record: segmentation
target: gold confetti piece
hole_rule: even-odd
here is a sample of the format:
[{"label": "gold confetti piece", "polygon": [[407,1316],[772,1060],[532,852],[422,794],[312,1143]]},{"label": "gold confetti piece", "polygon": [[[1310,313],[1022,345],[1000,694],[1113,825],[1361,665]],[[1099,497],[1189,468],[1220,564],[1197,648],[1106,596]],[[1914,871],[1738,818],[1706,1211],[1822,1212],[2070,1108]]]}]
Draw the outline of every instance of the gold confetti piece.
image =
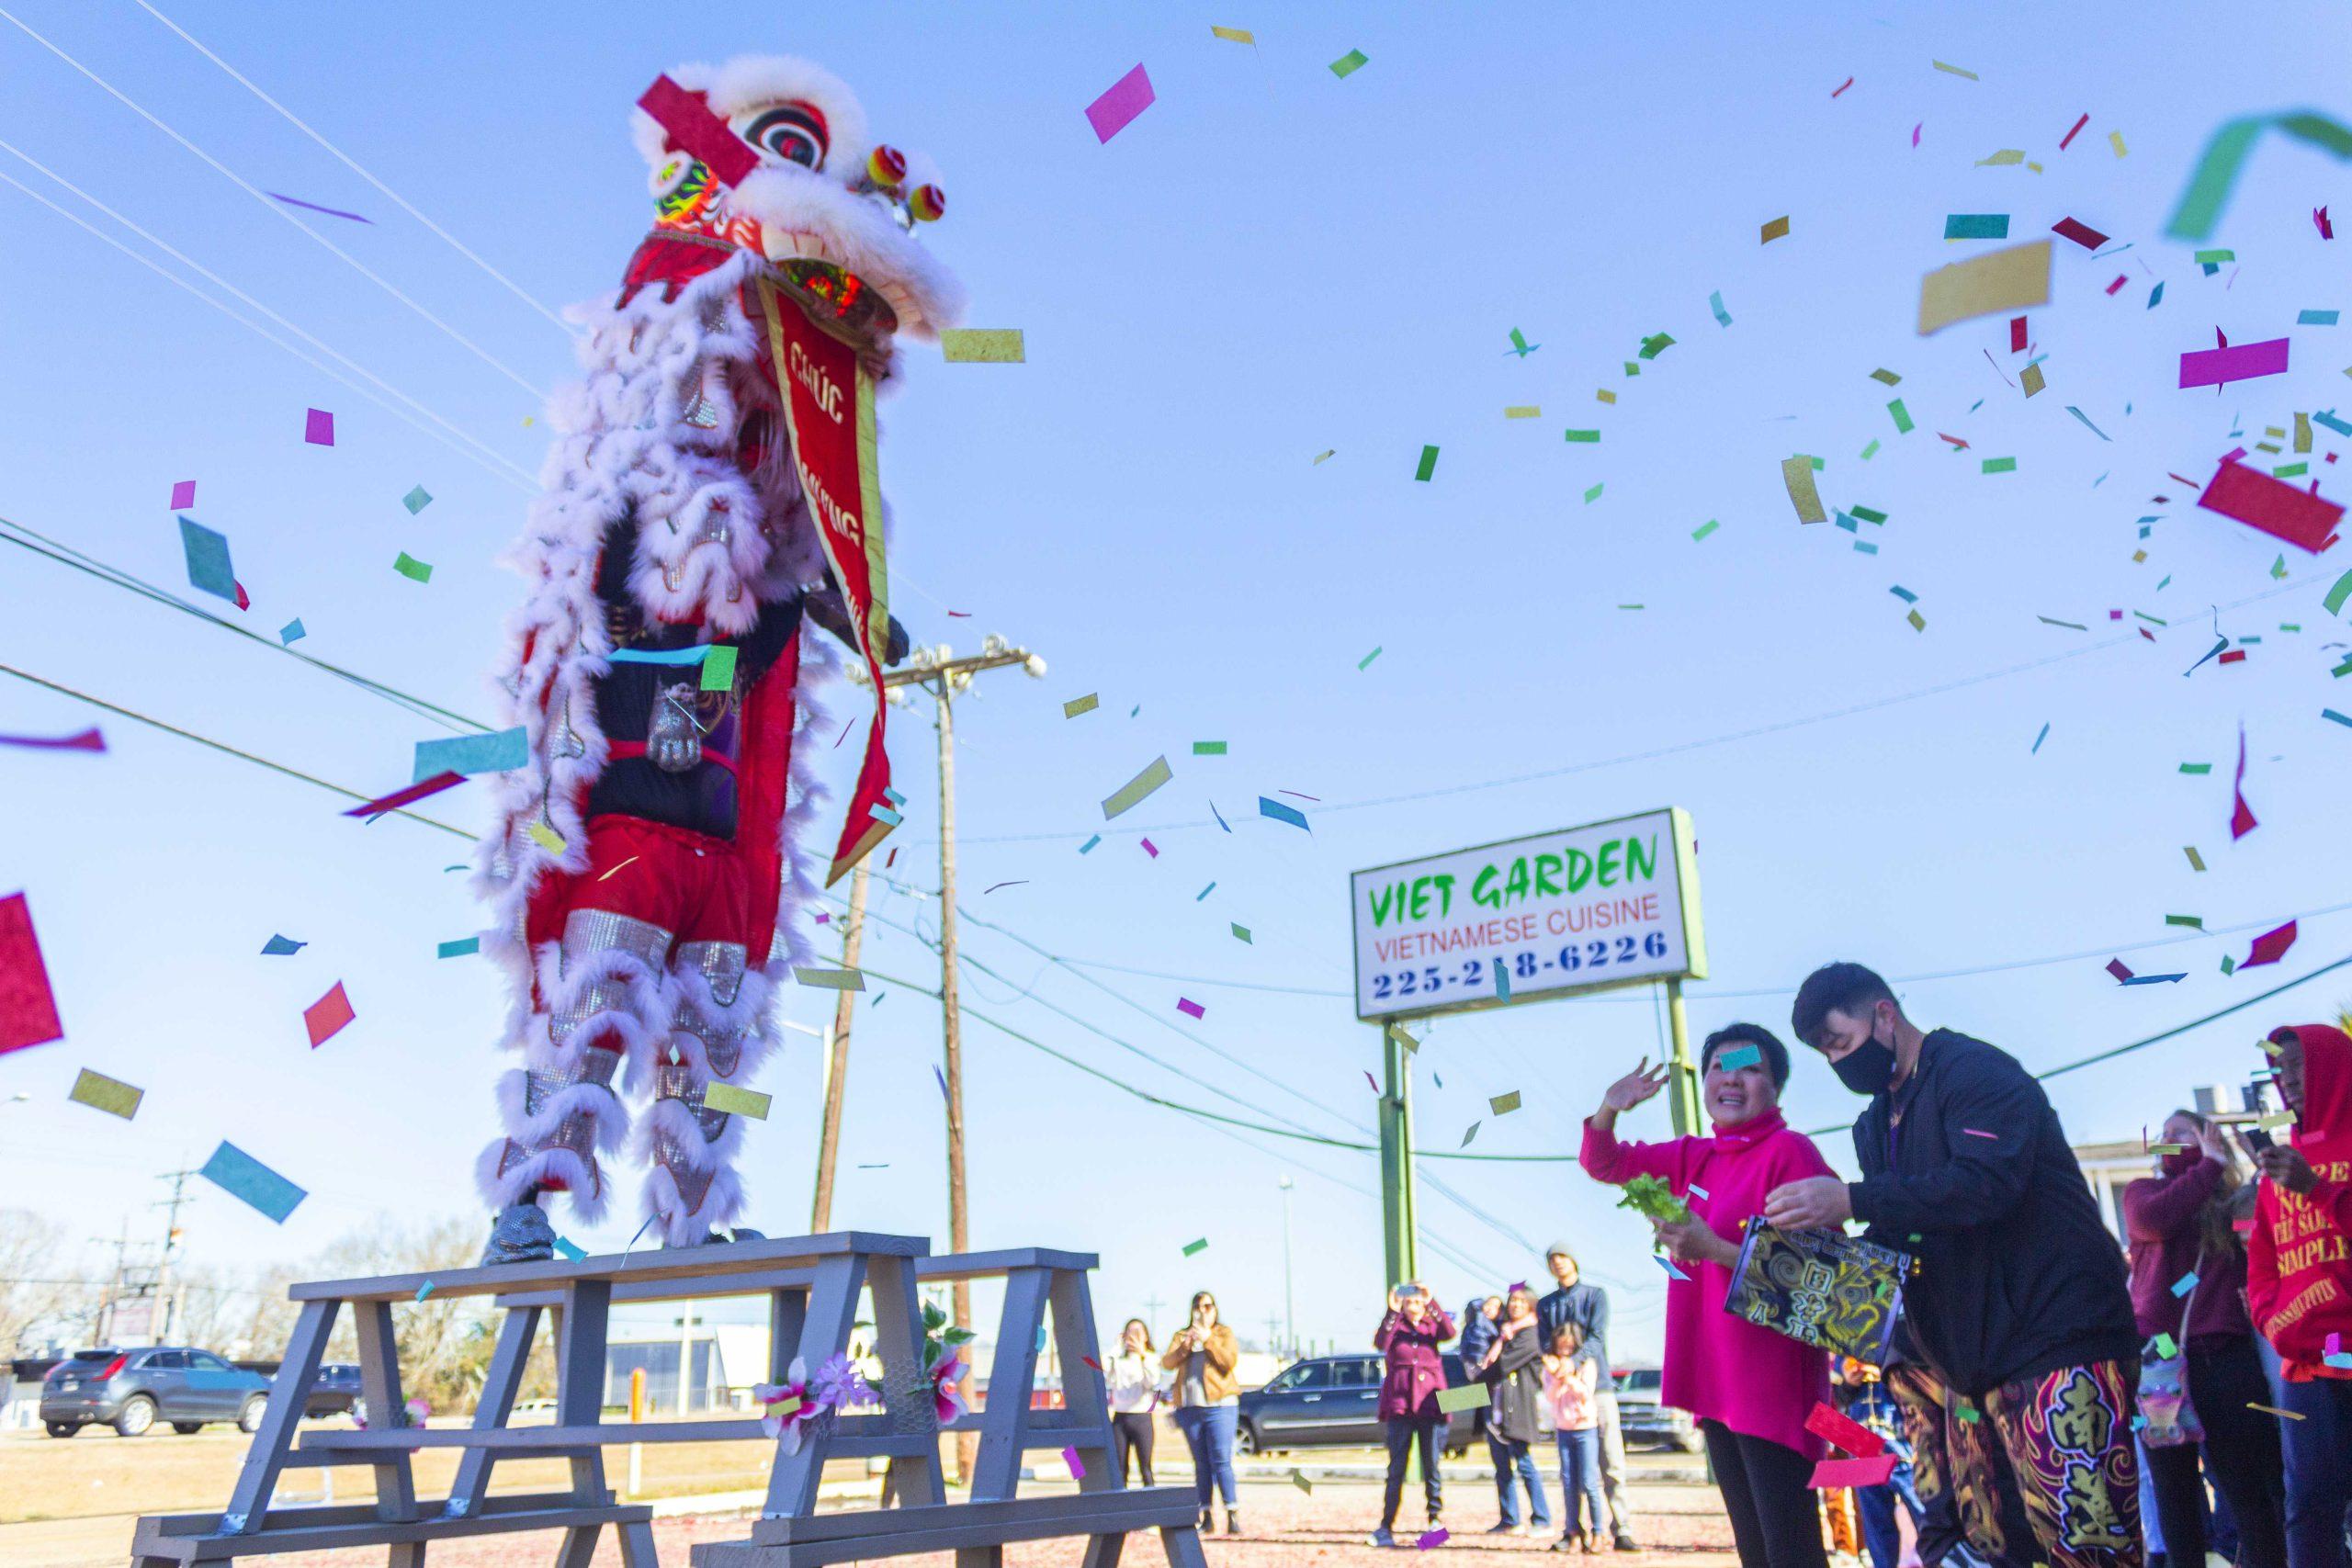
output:
[{"label": "gold confetti piece", "polygon": [[2201,873],[2205,871],[2206,867],[2198,850],[2193,846],[2184,846],[2184,852],[2189,863],[2194,871]]},{"label": "gold confetti piece", "polygon": [[2301,412],[2294,413],[2295,428],[2292,449],[2297,453],[2303,454],[2312,451],[2312,436],[2309,416]]},{"label": "gold confetti piece", "polygon": [[1917,333],[1927,336],[1958,321],[1982,316],[2044,306],[2049,302],[2052,242],[2045,240],[1990,253],[1958,262],[1926,275],[1922,281]]},{"label": "gold confetti piece", "polygon": [[1489,1406],[1490,1393],[1484,1382],[1470,1382],[1458,1387],[1450,1387],[1438,1390],[1435,1396],[1439,1410],[1450,1415]]},{"label": "gold confetti piece", "polygon": [[1789,216],[1782,216],[1762,225],[1759,243],[1768,243],[1779,238],[1787,236],[1791,231]]},{"label": "gold confetti piece", "polygon": [[1254,34],[1247,29],[1213,26],[1211,29],[1215,37],[1225,40],[1255,45]]},{"label": "gold confetti piece", "polygon": [[1826,521],[1826,515],[1816,490],[1810,458],[1801,455],[1783,460],[1781,465],[1785,487],[1801,523],[1811,524]]},{"label": "gold confetti piece", "polygon": [[1493,1114],[1499,1116],[1520,1109],[1521,1104],[1521,1093],[1515,1090],[1489,1098],[1490,1110]]},{"label": "gold confetti piece", "polygon": [[1608,404],[1614,404],[1618,400],[1615,392],[1606,389],[1600,389],[1596,392],[1597,400]]},{"label": "gold confetti piece", "polygon": [[143,1099],[143,1089],[85,1067],[80,1070],[68,1099],[128,1120],[134,1118]]},{"label": "gold confetti piece", "polygon": [[838,990],[862,991],[865,989],[862,971],[855,969],[831,969],[797,967],[792,971],[796,979],[802,986]]},{"label": "gold confetti piece", "polygon": [[1930,62],[1936,70],[1965,78],[1972,81],[1981,80],[1977,73],[1972,71],[1939,61]]},{"label": "gold confetti piece", "polygon": [[1920,612],[1914,608],[1907,613],[1906,619],[1916,631],[1924,632],[1926,623]]},{"label": "gold confetti piece", "polygon": [[1507,419],[1532,419],[1540,417],[1541,410],[1539,405],[1511,405],[1504,407],[1504,414]]},{"label": "gold confetti piece", "polygon": [[1099,694],[1091,693],[1078,698],[1068,700],[1063,705],[1066,718],[1072,718],[1099,708]]},{"label": "gold confetti piece", "polygon": [[2301,1421],[2306,1418],[2303,1415],[2295,1412],[2254,1402],[2247,1402],[2247,1408],[2264,1412],[2286,1419]]},{"label": "gold confetti piece", "polygon": [[769,1094],[744,1089],[721,1081],[713,1081],[706,1086],[703,1103],[710,1111],[739,1114],[752,1120],[766,1121],[773,1099]]},{"label": "gold confetti piece", "polygon": [[549,853],[560,855],[564,852],[566,846],[565,839],[546,823],[531,823],[526,830],[529,837]]},{"label": "gold confetti piece", "polygon": [[938,333],[944,357],[946,362],[1025,363],[1025,349],[1023,331],[1019,329],[946,329]]},{"label": "gold confetti piece", "polygon": [[1891,388],[1899,384],[1903,378],[1900,375],[1883,367],[1873,370],[1871,374],[1871,378],[1877,380]]},{"label": "gold confetti piece", "polygon": [[2139,549],[2134,551],[2132,558],[2135,564],[2143,563],[2148,559],[2148,552],[2144,549]]},{"label": "gold confetti piece", "polygon": [[2013,166],[2024,163],[2023,150],[2004,149],[1997,151],[1987,158],[1976,161],[1975,166]]},{"label": "gold confetti piece", "polygon": [[1101,803],[1106,819],[1114,818],[1137,804],[1171,780],[1172,773],[1165,756],[1158,758],[1113,795]]},{"label": "gold confetti piece", "polygon": [[2020,378],[2025,397],[2030,398],[2043,390],[2046,385],[2043,374],[2039,365],[2029,365],[2022,373]]},{"label": "gold confetti piece", "polygon": [[2127,155],[2127,149],[2120,131],[2109,131],[2109,137],[2116,157],[2120,159]]},{"label": "gold confetti piece", "polygon": [[1312,460],[1313,465],[1317,465],[1335,455],[1336,449],[1326,449]]}]

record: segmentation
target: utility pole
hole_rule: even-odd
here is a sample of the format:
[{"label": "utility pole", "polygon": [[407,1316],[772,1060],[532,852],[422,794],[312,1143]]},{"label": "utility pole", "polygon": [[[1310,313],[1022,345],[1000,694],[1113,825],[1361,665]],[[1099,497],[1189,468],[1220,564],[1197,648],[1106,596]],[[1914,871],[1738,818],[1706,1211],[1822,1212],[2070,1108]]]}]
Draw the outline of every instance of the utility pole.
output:
[{"label": "utility pole", "polygon": [[[845,988],[839,993],[830,1050],[810,1234],[826,1234],[831,1228],[831,1215],[842,1110],[854,993]],[[844,931],[842,967],[854,972],[860,962],[863,923],[870,880],[869,857],[861,858],[854,868]]]},{"label": "utility pole", "polygon": [[187,1182],[201,1172],[185,1169],[160,1175],[157,1179],[172,1181],[172,1197],[152,1206],[167,1208],[166,1230],[155,1284],[156,1312],[161,1318],[153,1331],[156,1344],[168,1343],[176,1325],[172,1317],[170,1291],[173,1257],[181,1233],[177,1223],[180,1207],[193,1201],[185,1191]]},{"label": "utility pole", "polygon": [[1296,1354],[1296,1337],[1292,1262],[1291,1195],[1294,1186],[1293,1179],[1285,1173],[1280,1176],[1278,1184],[1282,1194],[1284,1270],[1284,1326],[1289,1354],[1295,1358]]},{"label": "utility pole", "polygon": [[1148,1330],[1155,1331],[1161,1308],[1167,1303],[1155,1293],[1146,1298],[1143,1303],[1147,1311],[1146,1324]]},{"label": "utility pole", "polygon": [[[122,1216],[120,1235],[110,1244],[116,1248],[116,1260],[109,1286],[100,1304],[93,1342],[100,1346],[108,1345],[111,1337],[115,1304],[123,1291],[126,1256],[130,1245],[128,1237],[128,1215]],[[92,1244],[104,1247],[109,1244],[106,1238],[92,1237]]]},{"label": "utility pole", "polygon": [[[969,1242],[958,992],[953,702],[979,671],[1018,665],[1036,679],[1046,673],[1045,660],[989,633],[978,655],[957,658],[947,644],[915,650],[901,668],[883,675],[884,696],[893,687],[919,685],[933,698],[939,740],[942,999],[944,1024],[944,1080],[946,1089],[951,1251],[967,1252]],[[953,1286],[953,1324],[967,1332],[973,1326],[969,1281],[958,1279]],[[977,1451],[977,1432],[958,1433],[957,1470],[968,1483]],[[959,1385],[968,1403],[971,1391],[968,1365]]]}]

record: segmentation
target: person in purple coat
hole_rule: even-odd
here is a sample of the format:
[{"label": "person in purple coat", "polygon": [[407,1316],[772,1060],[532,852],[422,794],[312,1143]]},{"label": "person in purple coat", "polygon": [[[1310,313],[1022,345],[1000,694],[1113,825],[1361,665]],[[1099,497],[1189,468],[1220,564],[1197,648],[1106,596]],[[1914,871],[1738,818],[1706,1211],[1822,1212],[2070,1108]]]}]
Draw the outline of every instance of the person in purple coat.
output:
[{"label": "person in purple coat", "polygon": [[1430,1530],[1442,1529],[1442,1483],[1438,1459],[1449,1417],[1438,1407],[1437,1393],[1447,1386],[1439,1347],[1457,1332],[1453,1321],[1419,1281],[1408,1281],[1389,1291],[1386,1311],[1373,1339],[1374,1347],[1385,1354],[1385,1369],[1376,1411],[1385,1427],[1388,1461],[1382,1522],[1370,1540],[1376,1546],[1395,1546],[1392,1530],[1400,1504],[1408,1454],[1418,1440]]}]

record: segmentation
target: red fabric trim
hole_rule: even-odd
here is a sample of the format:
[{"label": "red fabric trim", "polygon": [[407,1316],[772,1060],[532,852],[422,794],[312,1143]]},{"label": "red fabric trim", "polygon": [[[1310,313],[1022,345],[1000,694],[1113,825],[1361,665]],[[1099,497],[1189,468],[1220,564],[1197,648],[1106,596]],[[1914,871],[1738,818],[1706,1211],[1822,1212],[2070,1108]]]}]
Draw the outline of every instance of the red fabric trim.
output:
[{"label": "red fabric trim", "polygon": [[[787,802],[793,736],[797,716],[797,685],[801,632],[797,629],[766,675],[744,695],[741,716],[740,750],[735,771],[738,786],[737,852],[749,872],[752,909],[773,928],[779,907],[784,867],[782,823]],[[753,951],[752,962],[764,965],[769,951]]]},{"label": "red fabric trim", "polygon": [[663,302],[674,302],[683,286],[721,266],[737,253],[734,247],[705,239],[688,239],[657,232],[649,234],[633,254],[627,266],[616,308],[627,307],[639,290],[651,284],[664,285]]}]

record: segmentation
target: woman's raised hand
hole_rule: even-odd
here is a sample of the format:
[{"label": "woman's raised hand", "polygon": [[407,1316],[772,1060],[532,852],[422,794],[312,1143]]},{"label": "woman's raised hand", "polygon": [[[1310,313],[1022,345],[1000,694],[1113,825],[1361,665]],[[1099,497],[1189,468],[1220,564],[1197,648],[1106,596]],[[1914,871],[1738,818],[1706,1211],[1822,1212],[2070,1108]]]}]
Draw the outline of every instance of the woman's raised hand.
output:
[{"label": "woman's raised hand", "polygon": [[1619,1112],[1628,1111],[1657,1094],[1666,1085],[1668,1071],[1663,1063],[1653,1069],[1645,1055],[1635,1069],[1612,1084],[1604,1095],[1603,1104],[1606,1109]]}]

